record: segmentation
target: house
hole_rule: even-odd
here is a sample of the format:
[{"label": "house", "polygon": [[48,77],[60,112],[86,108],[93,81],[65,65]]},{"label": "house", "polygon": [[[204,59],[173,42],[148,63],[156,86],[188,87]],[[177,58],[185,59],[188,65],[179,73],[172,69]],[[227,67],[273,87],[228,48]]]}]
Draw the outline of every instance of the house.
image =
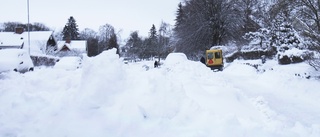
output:
[{"label": "house", "polygon": [[87,56],[87,41],[85,40],[68,40],[64,41],[58,41],[57,44],[58,49],[56,54],[59,56],[82,56],[82,54],[86,54]]},{"label": "house", "polygon": [[[48,54],[56,50],[57,50],[57,43],[54,37],[53,36],[53,31],[31,31],[30,34],[30,54],[34,55],[41,54],[39,55]],[[25,41],[24,42],[25,44],[24,49],[28,49],[29,50],[28,36],[28,32],[25,32],[20,35],[23,35]]]},{"label": "house", "polygon": [[[26,32],[21,28],[16,28],[15,32],[0,32],[0,49],[13,48],[19,48],[29,50],[30,48],[30,54],[33,55],[42,55],[47,54],[51,51],[57,50],[57,43],[54,37],[53,36],[53,31],[34,31]],[[29,44],[29,35],[30,37],[30,47]]]}]

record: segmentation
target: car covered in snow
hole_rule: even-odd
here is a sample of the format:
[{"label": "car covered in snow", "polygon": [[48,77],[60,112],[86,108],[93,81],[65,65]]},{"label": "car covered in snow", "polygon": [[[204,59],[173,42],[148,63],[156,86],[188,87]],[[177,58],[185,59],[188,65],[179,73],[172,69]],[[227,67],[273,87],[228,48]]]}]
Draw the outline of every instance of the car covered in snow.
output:
[{"label": "car covered in snow", "polygon": [[188,60],[186,55],[183,53],[172,53],[168,54],[168,55],[165,60],[165,64],[168,66],[172,66],[183,63],[184,62]]},{"label": "car covered in snow", "polygon": [[81,67],[82,61],[81,57],[73,56],[65,56],[67,57],[63,57],[59,59],[56,63],[54,67],[56,69],[71,70],[75,70]]},{"label": "car covered in snow", "polygon": [[23,73],[34,70],[34,65],[32,61],[30,56],[26,50],[22,49],[3,49],[1,50],[0,51],[0,73],[11,71],[15,71],[18,72]]}]

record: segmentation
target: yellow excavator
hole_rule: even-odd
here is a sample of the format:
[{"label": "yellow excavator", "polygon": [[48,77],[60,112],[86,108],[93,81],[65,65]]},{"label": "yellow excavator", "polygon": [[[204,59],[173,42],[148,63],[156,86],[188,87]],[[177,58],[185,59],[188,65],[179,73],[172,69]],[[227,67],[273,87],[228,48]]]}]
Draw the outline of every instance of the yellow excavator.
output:
[{"label": "yellow excavator", "polygon": [[223,71],[224,65],[222,51],[221,49],[209,49],[211,50],[206,50],[205,55],[205,57],[201,58],[201,62],[205,64],[208,67],[212,69],[210,70],[216,70]]}]

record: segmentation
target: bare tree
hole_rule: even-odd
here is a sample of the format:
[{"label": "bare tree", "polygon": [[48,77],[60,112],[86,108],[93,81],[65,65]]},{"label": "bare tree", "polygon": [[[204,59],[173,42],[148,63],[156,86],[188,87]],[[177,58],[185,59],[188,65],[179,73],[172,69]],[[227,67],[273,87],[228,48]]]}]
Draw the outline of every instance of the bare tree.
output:
[{"label": "bare tree", "polygon": [[115,33],[114,28],[113,26],[109,24],[104,24],[106,25],[100,26],[99,31],[99,44],[98,49],[99,53],[105,50],[107,50],[107,48],[108,42],[112,35]]},{"label": "bare tree", "polygon": [[87,40],[85,39],[93,38],[97,38],[98,37],[98,33],[92,29],[88,28],[85,28],[84,30],[80,32],[80,39]]},{"label": "bare tree", "polygon": [[[17,27],[22,28],[26,31],[28,31],[28,24],[24,24],[19,22],[6,22],[2,24],[2,29],[0,29],[0,31],[9,32],[14,32]],[[30,24],[30,28],[29,26],[30,31],[48,31],[51,29],[45,25],[41,23],[33,23],[35,24]]]},{"label": "bare tree", "polygon": [[301,18],[309,27],[310,28],[314,30],[318,33],[320,32],[320,13],[319,15],[320,9],[320,1],[318,0],[298,0],[299,3],[301,7],[300,6],[299,14]]},{"label": "bare tree", "polygon": [[118,38],[116,34],[114,34],[116,33],[112,34],[108,42],[107,46],[107,50],[115,48],[116,50],[117,48],[116,54],[120,55],[120,51],[118,42]]},{"label": "bare tree", "polygon": [[139,58],[139,55],[142,54],[143,50],[143,41],[141,37],[139,36],[138,31],[135,31],[131,33],[128,40],[127,41],[124,47],[125,56],[131,58],[135,60],[137,58]]},{"label": "bare tree", "polygon": [[210,48],[211,46],[220,45],[240,36],[235,35],[239,28],[238,26],[243,26],[243,21],[241,17],[238,10],[234,6],[235,0],[190,0],[185,2],[182,8],[184,18],[182,22],[181,22],[175,26],[175,36],[177,40],[176,43],[176,50],[181,51],[185,53],[189,56],[195,56],[206,49]]},{"label": "bare tree", "polygon": [[[238,11],[239,11],[238,14],[241,18],[242,17],[243,22],[243,26],[241,26],[240,31],[235,35],[242,36],[246,33],[250,32],[254,32],[258,30],[260,27],[260,25],[255,21],[257,18],[257,14],[259,14],[259,1],[255,0],[238,0],[234,2],[236,4],[234,4],[237,12]],[[240,41],[242,39],[238,38],[240,39],[236,38]]]},{"label": "bare tree", "polygon": [[105,50],[111,49],[112,48],[116,48],[117,50],[117,54],[119,54],[120,50],[119,51],[118,39],[117,34],[116,36],[115,30],[113,26],[109,24],[104,24],[106,25],[100,26],[99,31],[99,44],[98,49],[99,53]]},{"label": "bare tree", "polygon": [[160,61],[161,56],[162,58],[166,57],[169,53],[171,49],[170,42],[170,37],[172,37],[173,33],[172,35],[172,30],[170,24],[163,22],[162,21],[159,29],[158,50],[157,49],[158,53],[158,57],[159,57],[158,61]]},{"label": "bare tree", "polygon": [[[42,23],[39,23],[37,22],[35,23],[32,25],[31,26],[30,32],[31,31],[48,31],[51,29]],[[27,25],[26,26],[27,28]]]},{"label": "bare tree", "polygon": [[312,66],[317,70],[320,70],[320,43],[320,1],[318,0],[297,0],[297,1],[299,5],[297,18],[298,18],[304,29],[302,30],[305,37],[309,42],[308,43],[309,49],[315,53],[311,57],[310,55],[309,64]]}]

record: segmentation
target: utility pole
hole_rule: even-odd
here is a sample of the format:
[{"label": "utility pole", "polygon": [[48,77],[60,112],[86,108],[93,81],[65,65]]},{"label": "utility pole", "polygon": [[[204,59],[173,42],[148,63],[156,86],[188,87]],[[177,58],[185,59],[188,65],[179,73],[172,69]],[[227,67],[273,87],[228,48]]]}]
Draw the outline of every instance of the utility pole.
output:
[{"label": "utility pole", "polygon": [[30,56],[30,23],[29,10],[29,0],[27,0],[27,4],[28,18],[28,26],[27,24],[28,32],[28,50]]}]

